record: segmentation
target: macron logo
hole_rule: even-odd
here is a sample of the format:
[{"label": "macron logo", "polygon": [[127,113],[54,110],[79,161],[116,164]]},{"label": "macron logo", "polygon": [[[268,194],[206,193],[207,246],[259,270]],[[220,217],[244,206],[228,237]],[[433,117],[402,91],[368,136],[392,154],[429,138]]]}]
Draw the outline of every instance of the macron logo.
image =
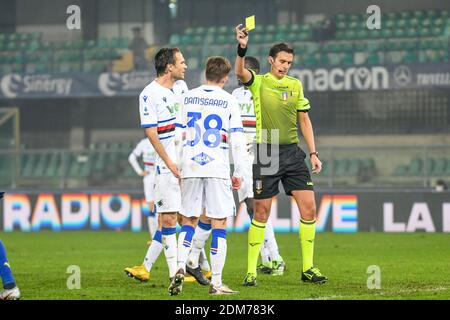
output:
[{"label": "macron logo", "polygon": [[146,102],[146,101],[148,97],[149,96],[144,95],[143,98],[144,102]]},{"label": "macron logo", "polygon": [[213,158],[202,152],[203,153],[201,153],[197,155],[190,159],[197,163],[203,166],[204,165],[214,160],[214,158]]}]

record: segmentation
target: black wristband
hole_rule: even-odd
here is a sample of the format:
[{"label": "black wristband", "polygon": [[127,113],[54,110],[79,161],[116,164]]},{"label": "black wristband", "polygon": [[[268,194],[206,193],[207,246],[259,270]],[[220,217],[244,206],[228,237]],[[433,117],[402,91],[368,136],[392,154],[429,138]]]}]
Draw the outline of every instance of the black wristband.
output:
[{"label": "black wristband", "polygon": [[237,53],[238,56],[241,57],[245,57],[247,50],[247,48],[243,48],[239,45],[241,44],[238,44]]},{"label": "black wristband", "polygon": [[318,154],[319,155],[317,151],[313,152],[311,152],[310,155],[311,158],[313,156],[311,155],[316,155],[318,158]]}]

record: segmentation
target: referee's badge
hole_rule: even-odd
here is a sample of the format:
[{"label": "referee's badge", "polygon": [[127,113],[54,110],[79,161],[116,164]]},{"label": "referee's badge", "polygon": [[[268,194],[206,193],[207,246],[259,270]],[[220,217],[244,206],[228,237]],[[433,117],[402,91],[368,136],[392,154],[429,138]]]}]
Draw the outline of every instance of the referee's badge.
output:
[{"label": "referee's badge", "polygon": [[262,184],[262,180],[257,180],[255,181],[256,187],[256,191],[259,195],[262,191],[263,186]]},{"label": "referee's badge", "polygon": [[282,99],[285,101],[289,100],[288,99],[288,92],[282,92]]}]

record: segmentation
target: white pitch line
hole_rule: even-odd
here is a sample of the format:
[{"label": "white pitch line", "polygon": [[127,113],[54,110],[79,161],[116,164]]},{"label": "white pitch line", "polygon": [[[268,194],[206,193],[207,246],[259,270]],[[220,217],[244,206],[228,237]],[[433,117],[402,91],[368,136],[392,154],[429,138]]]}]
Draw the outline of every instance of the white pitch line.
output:
[{"label": "white pitch line", "polygon": [[407,293],[408,294],[413,293],[428,292],[443,291],[450,290],[450,288],[446,287],[434,287],[436,288],[431,288],[420,290],[422,289],[414,289],[416,290],[409,289],[405,289],[393,292],[380,292],[371,294],[353,295],[336,295],[319,297],[315,298],[310,298],[304,300],[324,300],[339,299],[343,299],[353,297],[365,297],[392,295]]}]

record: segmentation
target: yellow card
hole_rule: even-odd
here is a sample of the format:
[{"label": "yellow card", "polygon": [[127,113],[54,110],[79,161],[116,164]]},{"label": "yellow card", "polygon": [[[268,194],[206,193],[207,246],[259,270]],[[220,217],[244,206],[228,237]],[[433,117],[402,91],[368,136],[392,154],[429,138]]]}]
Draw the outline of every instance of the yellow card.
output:
[{"label": "yellow card", "polygon": [[255,29],[255,15],[253,15],[248,17],[247,17],[245,21],[245,26],[248,31]]}]

